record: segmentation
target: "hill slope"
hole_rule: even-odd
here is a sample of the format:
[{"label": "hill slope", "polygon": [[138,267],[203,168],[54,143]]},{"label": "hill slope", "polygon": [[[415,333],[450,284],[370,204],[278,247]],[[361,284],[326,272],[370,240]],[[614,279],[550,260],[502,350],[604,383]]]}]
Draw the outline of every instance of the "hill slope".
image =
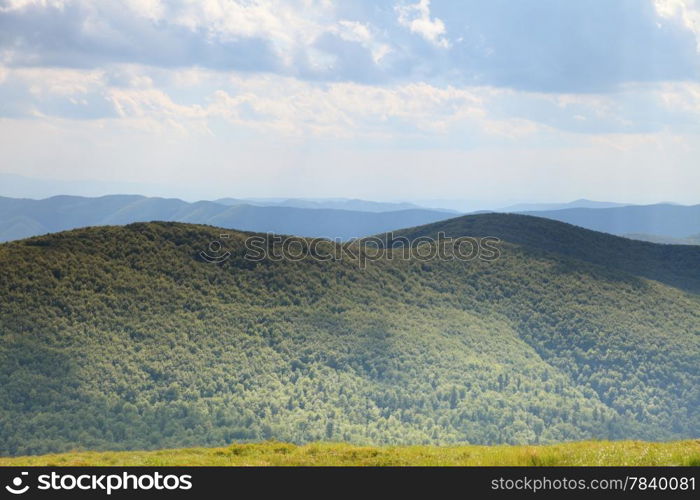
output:
[{"label": "hill slope", "polygon": [[[700,293],[700,249],[690,245],[663,245],[629,239],[585,229],[569,224],[532,216],[513,214],[481,214],[460,217],[421,226],[392,232],[395,238],[405,237],[412,239],[423,237],[436,238],[441,231],[445,236],[455,238],[466,235],[477,237],[491,236],[526,247],[531,250],[559,254],[586,262],[644,277],[695,293]],[[386,240],[387,234],[378,237]]]},{"label": "hill slope", "polygon": [[[278,439],[295,442],[327,440],[361,443],[530,443],[597,438],[672,439],[700,435],[700,335],[700,297],[663,284],[552,252],[563,238],[560,224],[533,218],[502,215],[456,219],[466,232],[478,227],[489,233],[515,222],[520,240],[537,242],[543,236],[541,224],[554,224],[551,249],[503,242],[499,259],[493,262],[444,260],[425,263],[384,258],[361,270],[353,260],[250,261],[243,258],[245,234],[235,232],[227,242],[232,257],[217,265],[203,262],[198,253],[221,235],[220,229],[169,222],[83,229],[0,245],[0,427],[0,454],[60,452],[74,448],[124,449],[226,444],[236,440]],[[573,227],[581,239],[596,236]]]},{"label": "hill slope", "polygon": [[177,199],[151,198],[134,195],[111,195],[97,198],[88,198],[72,196],[58,196],[41,200],[0,198],[0,242],[81,227],[145,222],[154,220],[199,223],[246,230],[346,240],[403,227],[441,220],[452,216],[444,211],[420,209],[375,212],[316,208],[299,208],[284,206],[267,207],[242,204],[227,206],[220,203],[203,201],[190,203]]}]

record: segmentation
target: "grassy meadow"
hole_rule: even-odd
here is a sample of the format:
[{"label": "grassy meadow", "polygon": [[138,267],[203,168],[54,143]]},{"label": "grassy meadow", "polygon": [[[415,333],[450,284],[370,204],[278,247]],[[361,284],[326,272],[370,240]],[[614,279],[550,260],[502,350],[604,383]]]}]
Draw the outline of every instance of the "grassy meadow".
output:
[{"label": "grassy meadow", "polygon": [[700,466],[700,439],[665,443],[633,441],[592,441],[542,446],[406,446],[374,447],[332,443],[315,443],[302,446],[277,442],[239,444],[218,448],[193,448],[150,451],[88,452],[76,452],[35,456],[0,458],[0,466]]}]

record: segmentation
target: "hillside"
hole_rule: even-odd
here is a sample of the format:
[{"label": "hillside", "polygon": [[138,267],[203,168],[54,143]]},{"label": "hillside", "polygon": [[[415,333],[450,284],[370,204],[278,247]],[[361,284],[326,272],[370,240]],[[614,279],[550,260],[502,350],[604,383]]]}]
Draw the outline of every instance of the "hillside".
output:
[{"label": "hillside", "polygon": [[[585,229],[568,224],[527,215],[509,214],[481,214],[460,217],[421,226],[392,232],[395,238],[405,237],[412,239],[423,237],[437,238],[438,233],[442,232],[448,237],[457,238],[464,235],[479,237],[491,236],[525,247],[537,255],[541,252],[558,254],[586,262],[648,278],[694,293],[700,293],[700,249],[690,245],[663,245],[629,239]],[[386,235],[379,235],[379,238],[386,239]]]},{"label": "hillside", "polygon": [[[496,261],[434,261],[427,263],[384,258],[361,270],[353,260],[249,261],[243,258],[245,233],[231,233],[227,245],[232,257],[217,265],[204,262],[198,254],[223,233],[220,228],[174,223],[146,223],[74,230],[0,245],[0,427],[0,455],[21,455],[86,449],[138,449],[229,444],[234,441],[273,439],[299,443],[324,440],[362,444],[541,443],[588,439],[685,439],[700,435],[700,296],[623,271],[619,262],[644,256],[646,265],[663,270],[690,291],[697,283],[698,247],[679,247],[679,258],[669,272],[663,247],[598,234],[550,221],[521,216],[491,215],[454,219],[443,226],[461,235],[512,235]],[[599,246],[619,259],[605,266],[577,259]],[[435,230],[434,225],[410,230],[411,235]],[[581,247],[578,255],[570,246],[571,239]]]},{"label": "hillside", "polygon": [[57,196],[41,200],[4,198],[0,196],[0,242],[82,227],[122,224],[155,220],[184,222],[215,225],[221,227],[253,231],[347,240],[397,228],[427,223],[448,218],[451,214],[437,210],[415,209],[376,212],[377,206],[358,203],[338,206],[369,206],[369,211],[328,209],[319,204],[301,208],[286,206],[281,202],[280,206],[255,206],[247,204],[237,204],[230,206],[220,203],[204,201],[189,203],[178,199],[152,198],[134,195],[111,195],[97,198],[90,198],[71,196]]}]

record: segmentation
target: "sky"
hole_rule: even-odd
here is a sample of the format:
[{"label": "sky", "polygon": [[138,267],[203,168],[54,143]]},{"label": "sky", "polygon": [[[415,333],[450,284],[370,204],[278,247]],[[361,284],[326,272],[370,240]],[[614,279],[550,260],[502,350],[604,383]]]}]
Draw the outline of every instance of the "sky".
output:
[{"label": "sky", "polygon": [[669,202],[700,203],[700,0],[283,0],[0,0],[0,174],[21,175],[75,195],[126,191],[196,200],[223,197],[349,197],[382,200],[459,199],[494,205],[525,201],[567,201],[580,198],[637,203]]}]

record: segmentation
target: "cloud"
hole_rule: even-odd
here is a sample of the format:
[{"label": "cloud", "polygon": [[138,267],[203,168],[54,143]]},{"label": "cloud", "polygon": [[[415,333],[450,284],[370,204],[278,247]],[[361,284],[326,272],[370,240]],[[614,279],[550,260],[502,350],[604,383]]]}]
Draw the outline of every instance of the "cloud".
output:
[{"label": "cloud", "polygon": [[432,44],[438,47],[446,48],[450,48],[450,43],[446,37],[446,31],[444,23],[440,18],[431,18],[430,11],[430,0],[419,0],[417,4],[399,5],[396,8],[398,15],[398,23],[419,35]]},{"label": "cloud", "polygon": [[355,141],[359,139],[390,140],[439,136],[467,130],[474,134],[481,130],[494,129],[500,135],[511,118],[488,118],[484,107],[490,93],[489,89],[438,87],[423,82],[381,86],[350,82],[320,83],[273,75],[227,74],[209,70],[155,70],[142,66],[123,65],[97,70],[46,68],[6,68],[5,79],[0,85],[0,102],[13,102],[12,109],[0,107],[0,115],[18,118],[118,119],[137,128],[157,132],[168,126],[182,132],[209,133],[219,124],[226,123],[229,128],[297,138],[331,138]]},{"label": "cloud", "polygon": [[0,74],[5,75],[0,81],[0,117],[29,118],[38,118],[55,116],[79,120],[96,119],[115,116],[114,110],[104,98],[104,70],[47,69],[41,68],[0,68]]},{"label": "cloud", "polygon": [[154,89],[122,89],[109,93],[122,118],[151,117],[156,122],[168,119],[197,124],[223,121],[232,126],[274,136],[305,138],[343,139],[355,141],[362,138],[392,140],[398,137],[417,137],[443,134],[454,127],[475,127],[468,122],[479,121],[484,114],[480,97],[474,91],[451,88],[438,88],[425,84],[406,84],[387,88],[344,82],[322,85],[304,82],[288,77],[247,77],[239,75],[217,83],[219,88],[206,97],[203,102],[183,107],[167,95]]},{"label": "cloud", "polygon": [[26,68],[0,67],[0,116],[19,118],[56,118],[74,120],[122,120],[124,125],[161,134],[169,128],[179,134],[225,134],[233,130],[273,137],[343,140],[353,144],[363,140],[411,145],[432,143],[461,148],[503,139],[519,141],[545,134],[554,137],[558,134],[647,134],[661,132],[700,133],[700,83],[670,82],[662,84],[630,84],[613,94],[527,92],[488,86],[439,86],[420,81],[379,86],[369,83],[341,82],[309,82],[286,76],[223,72],[203,69],[161,69],[138,65],[113,65],[102,69]]},{"label": "cloud", "polygon": [[94,68],[127,63],[167,68],[201,67],[223,71],[269,73],[312,81],[352,81],[360,83],[391,84],[419,81],[456,85],[486,85],[545,92],[608,92],[630,82],[699,81],[700,71],[697,0],[590,0],[586,2],[563,2],[559,0],[460,0],[359,0],[351,2],[332,2],[325,0],[100,0],[0,0],[0,62],[13,66],[46,66]]},{"label": "cloud", "polygon": [[697,50],[700,54],[700,1],[696,0],[654,0],[654,5],[658,14],[665,19],[673,19],[681,23],[685,28],[693,33],[697,40]]},{"label": "cloud", "polygon": [[386,43],[378,42],[369,25],[364,23],[354,21],[340,20],[336,26],[331,27],[329,31],[336,33],[342,39],[349,42],[356,42],[367,48],[371,51],[373,61],[376,64],[380,63],[383,58],[392,51],[391,47]]},{"label": "cloud", "polygon": [[130,0],[126,2],[111,0],[18,1],[14,0],[0,13],[0,43],[10,54],[9,64],[51,65],[81,67],[92,67],[115,62],[127,62],[169,67],[198,66],[249,71],[282,71],[293,64],[300,47],[307,46],[325,27],[317,22],[327,10],[326,2],[261,0],[247,2],[212,0],[167,2],[159,0]]},{"label": "cloud", "polygon": [[[249,175],[260,190],[270,185],[270,178],[285,178],[282,189],[294,182],[308,182],[307,159],[313,157],[313,179],[326,179],[330,187],[337,164],[350,173],[341,185],[365,182],[374,169],[385,168],[411,178],[418,191],[426,185],[425,176],[439,170],[450,187],[473,176],[498,190],[498,178],[508,178],[514,194],[528,179],[526,171],[534,170],[545,185],[556,189],[569,178],[555,170],[567,166],[603,176],[621,170],[627,183],[638,165],[671,164],[685,180],[669,186],[690,192],[697,166],[700,125],[700,83],[697,18],[698,0],[594,0],[581,3],[556,0],[357,0],[349,3],[318,0],[0,0],[0,128],[6,138],[0,157],[4,164],[30,169],[59,167],[72,172],[93,168],[104,175],[185,175],[189,172],[228,175],[236,182]],[[666,181],[646,172],[645,190]]]},{"label": "cloud", "polygon": [[0,12],[8,12],[22,10],[28,7],[40,7],[45,8],[49,7],[56,8],[63,8],[66,0],[3,0],[2,4],[0,4]]}]

